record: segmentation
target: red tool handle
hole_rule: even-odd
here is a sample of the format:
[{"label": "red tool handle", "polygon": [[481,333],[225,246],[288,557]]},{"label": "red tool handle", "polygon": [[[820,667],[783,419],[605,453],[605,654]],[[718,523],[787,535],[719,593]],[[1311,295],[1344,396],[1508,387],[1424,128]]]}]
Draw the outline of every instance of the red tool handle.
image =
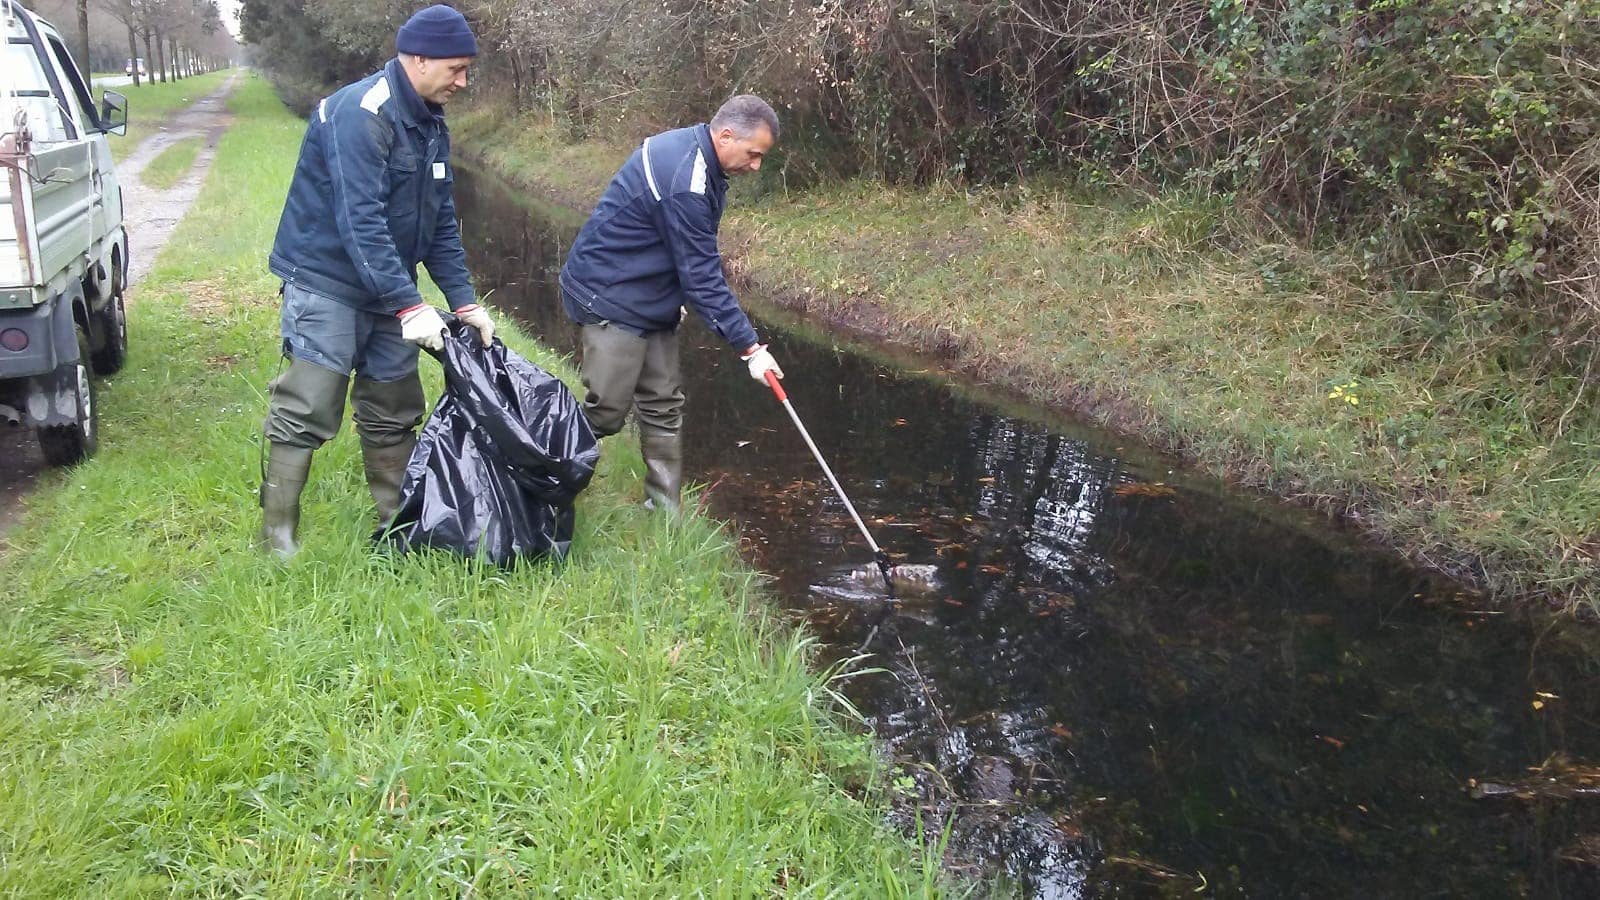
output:
[{"label": "red tool handle", "polygon": [[768,385],[775,395],[779,402],[787,402],[788,399],[779,379],[773,371],[769,370],[764,373],[764,377]]}]

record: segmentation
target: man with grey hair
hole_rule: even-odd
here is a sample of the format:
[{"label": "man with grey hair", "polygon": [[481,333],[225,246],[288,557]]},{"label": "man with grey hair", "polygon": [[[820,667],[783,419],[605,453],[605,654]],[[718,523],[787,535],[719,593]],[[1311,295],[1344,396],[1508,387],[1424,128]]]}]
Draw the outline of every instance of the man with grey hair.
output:
[{"label": "man with grey hair", "polygon": [[648,137],[615,175],[574,242],[560,276],[564,308],[580,328],[585,415],[598,436],[620,432],[630,408],[635,410],[646,471],[646,505],[676,513],[680,504],[682,408],[684,404],[677,333],[683,308],[692,309],[741,355],[752,378],[764,383],[768,374],[784,377],[727,284],[717,241],[729,176],[757,171],[779,135],[779,120],[770,105],[754,95],[737,95],[723,104],[711,121]]}]

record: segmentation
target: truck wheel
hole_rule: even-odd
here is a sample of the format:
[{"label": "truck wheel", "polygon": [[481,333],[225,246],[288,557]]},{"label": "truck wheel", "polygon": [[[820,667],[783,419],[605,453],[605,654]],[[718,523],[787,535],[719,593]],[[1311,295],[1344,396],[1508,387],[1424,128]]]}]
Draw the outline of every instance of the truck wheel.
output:
[{"label": "truck wheel", "polygon": [[118,289],[102,311],[96,314],[105,338],[105,345],[91,356],[94,371],[101,375],[111,375],[120,370],[125,364],[128,342],[126,313],[123,292]]},{"label": "truck wheel", "polygon": [[77,325],[76,332],[79,354],[79,360],[72,365],[74,370],[76,403],[76,422],[66,425],[41,427],[38,432],[41,449],[47,462],[59,466],[75,465],[93,455],[98,444],[98,408],[94,397],[88,336],[81,325]]}]

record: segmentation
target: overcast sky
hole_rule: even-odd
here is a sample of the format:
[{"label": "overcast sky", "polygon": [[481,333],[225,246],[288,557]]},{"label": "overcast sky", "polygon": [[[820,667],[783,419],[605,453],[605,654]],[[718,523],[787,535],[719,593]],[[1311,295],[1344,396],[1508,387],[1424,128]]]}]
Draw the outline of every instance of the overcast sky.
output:
[{"label": "overcast sky", "polygon": [[238,13],[240,5],[240,0],[217,0],[218,9],[225,27],[238,39],[239,34]]}]

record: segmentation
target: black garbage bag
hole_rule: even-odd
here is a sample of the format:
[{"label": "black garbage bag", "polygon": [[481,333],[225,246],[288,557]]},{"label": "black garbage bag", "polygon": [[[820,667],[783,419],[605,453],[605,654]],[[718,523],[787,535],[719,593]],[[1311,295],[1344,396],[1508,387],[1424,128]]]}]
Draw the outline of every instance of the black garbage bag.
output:
[{"label": "black garbage bag", "polygon": [[443,548],[508,567],[518,559],[550,555],[562,559],[570,549],[575,519],[573,503],[592,478],[599,455],[598,442],[575,397],[560,380],[505,347],[497,338],[489,349],[482,346],[475,329],[452,320],[440,359],[446,377],[445,392],[421,433],[403,480],[399,509],[389,527],[378,535],[404,550],[421,547]]}]

